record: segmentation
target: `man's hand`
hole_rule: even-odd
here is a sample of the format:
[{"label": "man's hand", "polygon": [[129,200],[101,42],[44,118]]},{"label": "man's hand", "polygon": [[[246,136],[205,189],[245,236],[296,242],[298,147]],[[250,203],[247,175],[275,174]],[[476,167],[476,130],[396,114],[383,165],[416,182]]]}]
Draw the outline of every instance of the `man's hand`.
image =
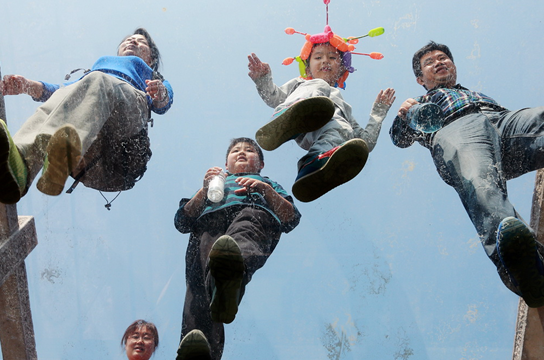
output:
[{"label": "man's hand", "polygon": [[271,69],[268,63],[265,63],[260,60],[256,55],[257,54],[252,53],[252,54],[248,56],[249,64],[248,63],[249,72],[248,74],[252,80],[255,80],[270,73]]},{"label": "man's hand", "polygon": [[412,98],[408,98],[410,99],[405,100],[401,106],[400,107],[397,114],[399,117],[405,120],[406,120],[406,115],[409,109],[414,105],[418,104],[419,102]]}]

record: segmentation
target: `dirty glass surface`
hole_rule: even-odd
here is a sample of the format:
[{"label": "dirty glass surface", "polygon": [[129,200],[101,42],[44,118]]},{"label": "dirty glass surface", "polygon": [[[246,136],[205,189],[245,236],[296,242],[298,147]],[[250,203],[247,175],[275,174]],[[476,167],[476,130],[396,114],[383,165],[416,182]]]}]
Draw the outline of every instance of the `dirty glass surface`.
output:
[{"label": "dirty glass surface", "polygon": [[[303,216],[299,227],[282,237],[277,249],[249,284],[235,321],[226,327],[225,359],[511,359],[518,297],[504,287],[487,257],[456,193],[439,178],[427,149],[416,144],[406,150],[394,147],[387,132],[402,101],[425,93],[412,74],[411,55],[431,39],[449,46],[454,55],[460,84],[481,91],[511,110],[542,105],[543,3],[535,0],[516,3],[500,0],[440,2],[432,1],[377,1],[331,0],[329,25],[342,36],[361,36],[374,27],[384,26],[385,35],[360,40],[358,52],[382,52],[383,61],[355,55],[352,62],[357,71],[349,76],[344,96],[360,125],[366,125],[373,100],[380,89],[395,87],[398,97],[384,123],[377,145],[360,176],[311,203],[296,203]],[[273,111],[262,102],[247,74],[247,55],[253,52],[271,65],[276,84],[281,85],[299,74],[296,65],[281,66],[283,58],[298,55],[304,39],[299,35],[288,36],[282,31],[287,27],[314,34],[322,31],[326,21],[324,4],[321,0],[278,1],[102,1],[24,1],[3,2],[0,56],[2,74],[16,74],[57,84],[73,69],[90,67],[99,56],[115,54],[118,43],[138,27],[145,27],[155,40],[163,56],[162,73],[175,89],[174,105],[165,116],[154,115],[154,125],[150,130],[153,155],[144,178],[131,190],[120,194],[108,212],[100,192],[79,185],[73,193],[50,198],[33,187],[18,205],[18,214],[35,216],[39,243],[26,260],[37,352],[40,359],[126,359],[119,343],[126,326],[140,318],[156,323],[161,339],[155,359],[173,359],[179,342],[185,287],[185,251],[189,237],[176,231],[172,220],[181,198],[191,196],[201,185],[205,171],[212,166],[223,166],[226,147],[232,137],[251,136],[268,120]],[[296,174],[296,161],[306,153],[292,141],[265,155],[264,173],[290,190]],[[524,218],[529,220],[534,172],[509,182],[510,199]],[[8,124],[14,133],[39,105],[26,95],[6,97]],[[117,193],[104,193],[110,201]]]}]

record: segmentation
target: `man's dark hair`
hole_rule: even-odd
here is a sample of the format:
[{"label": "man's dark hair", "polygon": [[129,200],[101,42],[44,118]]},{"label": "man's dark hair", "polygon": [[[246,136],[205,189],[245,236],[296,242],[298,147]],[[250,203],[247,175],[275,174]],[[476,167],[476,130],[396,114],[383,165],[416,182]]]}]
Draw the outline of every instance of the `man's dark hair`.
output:
[{"label": "man's dark hair", "polygon": [[447,46],[442,44],[439,44],[431,40],[429,43],[417,51],[414,55],[412,61],[412,65],[414,73],[416,77],[422,77],[421,63],[420,61],[423,56],[428,53],[437,50],[441,51],[449,57],[452,62],[454,62],[453,56],[452,56],[451,52]]},{"label": "man's dark hair", "polygon": [[264,163],[264,155],[261,148],[260,147],[257,143],[257,142],[250,138],[245,137],[241,137],[237,138],[231,139],[230,143],[228,147],[226,155],[226,160],[231,150],[236,144],[241,143],[248,143],[254,147],[258,154],[261,163]]}]

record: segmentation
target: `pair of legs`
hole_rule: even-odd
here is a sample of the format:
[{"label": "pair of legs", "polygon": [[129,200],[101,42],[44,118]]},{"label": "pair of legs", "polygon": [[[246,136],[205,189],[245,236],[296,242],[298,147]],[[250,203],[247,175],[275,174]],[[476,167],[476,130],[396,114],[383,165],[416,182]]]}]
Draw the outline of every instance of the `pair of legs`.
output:
[{"label": "pair of legs", "polygon": [[331,100],[333,90],[326,82],[320,79],[315,79],[300,83],[298,87],[287,97],[286,101],[277,107],[272,120],[257,132],[256,139],[265,150],[273,150],[289,139],[295,139],[299,145],[309,152],[298,161],[298,175],[293,188],[293,193],[296,198],[303,202],[313,201],[335,187],[352,179],[362,170],[367,159],[369,150],[361,135],[363,131],[355,121],[351,123],[347,120],[352,108],[344,101],[339,93],[333,96],[336,101],[344,106],[340,107]]},{"label": "pair of legs", "polygon": [[[317,129],[299,134],[295,139],[300,147],[308,151],[308,154],[304,157],[311,157],[328,151],[335,147],[340,145],[345,142],[356,137],[353,125],[347,120],[347,116],[340,107],[335,105],[331,100],[332,109],[327,112],[326,120],[320,122]],[[278,113],[303,99],[319,97],[325,97],[330,99],[332,88],[323,79],[315,79],[303,82],[288,96],[284,102],[275,109],[275,113]],[[340,94],[336,100],[340,102],[349,109],[344,111],[351,111],[351,107],[341,99]]]},{"label": "pair of legs", "polygon": [[508,111],[499,112],[485,111],[467,115],[458,119],[435,133],[431,143],[432,156],[438,172],[445,182],[455,188],[466,210],[478,233],[486,253],[495,265],[502,280],[508,288],[521,296],[518,286],[513,283],[500,258],[497,245],[497,230],[500,223],[507,217],[520,217],[508,199],[506,181],[531,171],[544,167],[544,107],[518,110],[514,112]]},{"label": "pair of legs", "polygon": [[12,138],[28,169],[27,189],[41,169],[47,154],[47,147],[52,136],[61,128],[69,124],[74,127],[81,145],[80,163],[74,165],[74,172],[80,171],[90,162],[100,157],[82,180],[89,179],[90,186],[106,190],[112,181],[121,182],[120,174],[111,177],[104,173],[102,164],[110,163],[120,150],[112,149],[110,153],[104,154],[103,144],[110,143],[135,136],[147,127],[148,111],[146,95],[126,82],[101,72],[92,72],[74,84],[59,89],[26,121]]},{"label": "pair of legs", "polygon": [[218,238],[224,235],[230,236],[238,244],[244,261],[245,269],[241,286],[239,302],[245,291],[245,287],[256,271],[263,266],[277,244],[281,233],[279,223],[268,212],[257,207],[244,206],[230,209],[223,209],[207,215],[206,219],[201,219],[200,223],[191,235],[186,255],[186,278],[187,288],[183,312],[182,339],[192,330],[197,329],[203,332],[210,344],[213,359],[221,359],[225,340],[223,322],[213,322],[210,311],[214,282],[209,270],[209,255],[213,245]]}]

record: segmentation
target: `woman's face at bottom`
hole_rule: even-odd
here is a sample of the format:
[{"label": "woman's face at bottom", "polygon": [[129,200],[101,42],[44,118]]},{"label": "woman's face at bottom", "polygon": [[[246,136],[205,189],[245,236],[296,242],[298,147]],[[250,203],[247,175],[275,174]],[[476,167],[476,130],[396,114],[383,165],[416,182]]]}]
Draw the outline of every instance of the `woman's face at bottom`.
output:
[{"label": "woman's face at bottom", "polygon": [[152,355],[155,349],[154,342],[154,334],[145,326],[141,326],[143,327],[138,328],[131,334],[127,338],[125,347],[127,356],[129,360],[148,360]]}]

